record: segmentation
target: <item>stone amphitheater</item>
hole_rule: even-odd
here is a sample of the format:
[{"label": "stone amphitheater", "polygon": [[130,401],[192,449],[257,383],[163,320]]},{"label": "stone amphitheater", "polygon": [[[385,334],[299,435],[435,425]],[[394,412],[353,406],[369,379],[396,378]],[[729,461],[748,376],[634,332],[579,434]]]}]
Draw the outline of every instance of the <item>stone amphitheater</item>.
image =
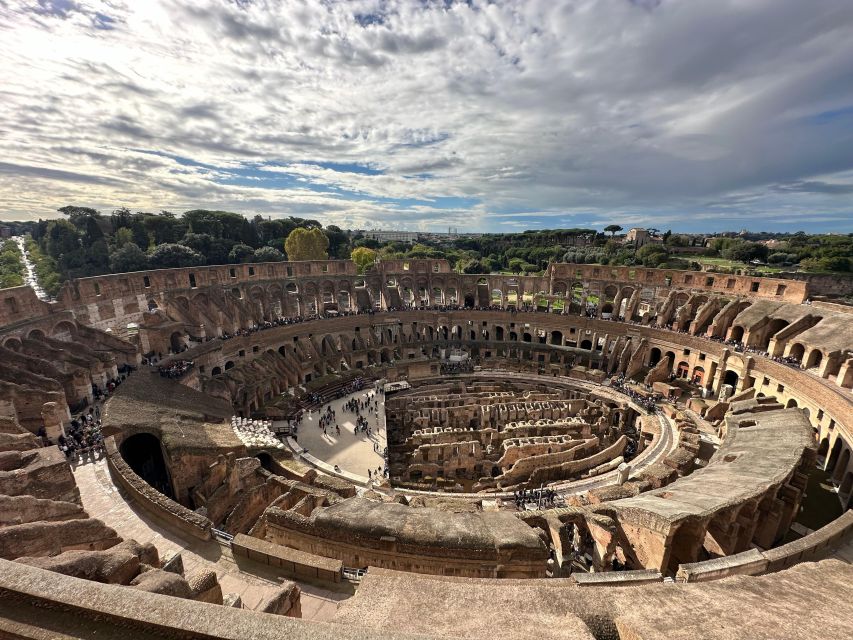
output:
[{"label": "stone amphitheater", "polygon": [[[17,638],[501,638],[632,639],[851,637],[853,570],[853,308],[821,299],[808,281],[639,268],[554,264],[541,276],[460,275],[441,260],[382,261],[360,276],[350,261],[241,264],[108,275],[68,281],[55,301],[41,300],[29,286],[0,290],[0,637]],[[831,512],[811,528],[800,521],[820,492],[830,495]]]}]

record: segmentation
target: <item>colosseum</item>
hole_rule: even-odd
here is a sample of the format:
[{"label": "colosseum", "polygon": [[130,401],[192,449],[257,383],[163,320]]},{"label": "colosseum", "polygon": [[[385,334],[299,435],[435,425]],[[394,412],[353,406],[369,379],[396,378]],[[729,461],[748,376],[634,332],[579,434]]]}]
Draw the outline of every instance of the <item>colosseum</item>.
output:
[{"label": "colosseum", "polygon": [[449,638],[674,639],[701,638],[850,638],[853,574],[853,307],[814,298],[808,281],[598,265],[551,264],[543,276],[462,275],[441,260],[382,261],[360,276],[349,260],[212,266],[107,275],[68,281],[55,301],[41,300],[29,286],[0,290],[0,637],[7,638]]}]

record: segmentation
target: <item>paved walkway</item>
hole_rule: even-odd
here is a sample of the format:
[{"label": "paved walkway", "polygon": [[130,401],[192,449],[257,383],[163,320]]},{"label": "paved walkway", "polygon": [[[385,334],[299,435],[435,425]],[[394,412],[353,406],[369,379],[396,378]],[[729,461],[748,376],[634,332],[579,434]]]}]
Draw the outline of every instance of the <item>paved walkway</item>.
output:
[{"label": "paved walkway", "polygon": [[[223,594],[235,593],[241,596],[244,608],[253,609],[284,580],[289,579],[267,566],[240,559],[238,565],[229,548],[215,541],[185,540],[176,533],[153,521],[131,502],[127,501],[111,478],[105,460],[99,462],[79,465],[73,471],[81,495],[83,506],[90,515],[103,521],[125,539],[133,539],[141,543],[152,542],[157,548],[161,558],[169,551],[177,551],[181,553],[186,575],[191,576],[202,570],[210,569],[216,572]],[[301,603],[303,619],[317,621],[329,621],[334,615],[339,602],[351,594],[330,591],[316,586],[299,582],[302,589]],[[242,571],[241,566],[250,572]]]},{"label": "paved walkway", "polygon": [[[386,436],[384,396],[369,389],[347,395],[322,406],[320,410],[307,413],[298,429],[298,444],[315,457],[331,465],[338,465],[342,470],[363,477],[363,481],[367,482],[368,470],[374,471],[379,467],[384,467],[384,459],[382,453],[387,444]],[[378,411],[368,413],[366,409],[361,410],[360,414],[367,419],[371,432],[370,438],[363,432],[355,433],[356,413],[344,410],[344,405],[352,398],[366,400],[369,393],[373,394],[371,401],[378,400]],[[329,407],[336,413],[336,423],[341,429],[341,434],[337,435],[333,425],[327,427],[325,435],[319,425],[319,419]]]}]

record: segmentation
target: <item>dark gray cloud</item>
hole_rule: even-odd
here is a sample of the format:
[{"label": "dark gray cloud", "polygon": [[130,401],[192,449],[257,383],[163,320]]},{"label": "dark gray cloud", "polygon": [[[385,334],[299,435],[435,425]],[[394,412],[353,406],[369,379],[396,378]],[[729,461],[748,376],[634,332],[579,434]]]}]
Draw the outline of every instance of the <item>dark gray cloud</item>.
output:
[{"label": "dark gray cloud", "polygon": [[0,173],[19,177],[23,179],[32,177],[46,179],[53,181],[83,183],[93,185],[117,185],[124,184],[123,180],[62,170],[4,162],[0,162]]}]

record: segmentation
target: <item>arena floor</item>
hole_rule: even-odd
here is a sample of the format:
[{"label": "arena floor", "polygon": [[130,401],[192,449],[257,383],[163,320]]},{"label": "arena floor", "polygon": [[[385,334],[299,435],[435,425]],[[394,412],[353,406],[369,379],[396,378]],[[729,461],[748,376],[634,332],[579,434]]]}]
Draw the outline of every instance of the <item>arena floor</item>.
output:
[{"label": "arena floor", "polygon": [[[363,477],[366,483],[369,470],[374,471],[379,467],[384,467],[384,459],[381,453],[387,445],[383,396],[376,394],[372,389],[357,392],[337,399],[323,406],[320,410],[306,413],[298,430],[298,443],[312,455],[332,465],[337,465],[343,470]],[[374,393],[374,399],[378,399],[378,411],[373,413],[362,410],[361,414],[367,419],[370,426],[371,434],[370,438],[363,432],[355,433],[356,413],[344,410],[344,405],[352,398],[367,399],[368,393]],[[336,435],[334,426],[329,427],[325,435],[319,424],[319,419],[330,405],[336,413],[336,423],[341,429],[341,435]],[[378,445],[378,454],[373,446]]]}]

